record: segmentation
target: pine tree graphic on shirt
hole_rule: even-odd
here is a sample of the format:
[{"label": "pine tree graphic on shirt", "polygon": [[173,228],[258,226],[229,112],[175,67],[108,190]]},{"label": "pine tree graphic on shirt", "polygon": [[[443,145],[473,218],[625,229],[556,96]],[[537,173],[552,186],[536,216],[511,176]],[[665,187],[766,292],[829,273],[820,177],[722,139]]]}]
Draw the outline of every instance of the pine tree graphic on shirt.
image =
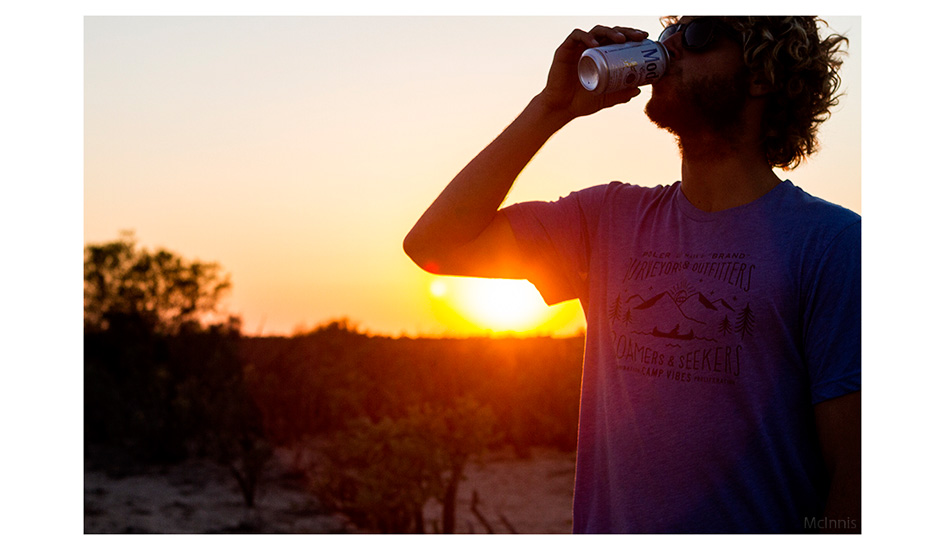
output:
[{"label": "pine tree graphic on shirt", "polygon": [[622,304],[620,295],[618,295],[616,299],[610,307],[608,313],[608,318],[615,321],[619,321],[621,318],[621,314]]},{"label": "pine tree graphic on shirt", "polygon": [[733,330],[731,322],[727,314],[720,323],[719,326],[719,334],[725,336],[733,333]]},{"label": "pine tree graphic on shirt", "polygon": [[739,313],[736,328],[736,332],[740,334],[742,338],[751,334],[755,324],[755,318],[753,313],[749,304],[747,303],[746,307]]}]

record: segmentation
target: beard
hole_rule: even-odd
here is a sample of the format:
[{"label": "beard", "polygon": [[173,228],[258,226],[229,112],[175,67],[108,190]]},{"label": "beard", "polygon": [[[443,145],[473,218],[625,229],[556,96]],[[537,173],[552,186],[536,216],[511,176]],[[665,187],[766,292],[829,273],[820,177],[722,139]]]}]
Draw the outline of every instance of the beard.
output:
[{"label": "beard", "polygon": [[717,140],[729,140],[741,130],[741,114],[748,100],[747,89],[747,76],[742,70],[733,75],[711,76],[686,81],[682,79],[663,93],[653,93],[644,110],[648,117],[659,127],[677,136],[681,146],[684,141],[691,141],[693,137],[700,138],[713,137]]}]

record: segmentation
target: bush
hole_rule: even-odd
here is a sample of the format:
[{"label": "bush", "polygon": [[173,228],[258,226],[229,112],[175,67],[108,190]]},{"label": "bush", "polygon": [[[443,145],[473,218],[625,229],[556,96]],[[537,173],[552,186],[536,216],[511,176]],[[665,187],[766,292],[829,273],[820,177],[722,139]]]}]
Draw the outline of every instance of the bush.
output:
[{"label": "bush", "polygon": [[491,442],[494,422],[490,408],[479,405],[470,399],[458,399],[451,408],[437,408],[428,405],[411,409],[407,415],[397,419],[385,418],[376,423],[364,418],[354,422],[346,429],[336,434],[327,451],[328,464],[318,475],[317,492],[326,504],[349,517],[358,526],[374,533],[424,533],[423,507],[432,498],[443,504],[442,533],[454,532],[455,506],[458,485],[469,460],[480,455]]}]

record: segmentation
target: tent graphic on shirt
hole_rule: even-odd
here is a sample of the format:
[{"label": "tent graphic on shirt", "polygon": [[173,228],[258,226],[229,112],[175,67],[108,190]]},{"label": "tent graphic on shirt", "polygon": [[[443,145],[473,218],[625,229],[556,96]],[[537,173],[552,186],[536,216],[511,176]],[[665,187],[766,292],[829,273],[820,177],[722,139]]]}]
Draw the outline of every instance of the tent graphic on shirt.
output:
[{"label": "tent graphic on shirt", "polygon": [[718,337],[734,334],[743,337],[751,335],[755,324],[754,315],[749,305],[739,311],[722,299],[711,300],[700,292],[685,293],[681,287],[670,291],[664,291],[645,299],[637,293],[624,299],[619,293],[608,309],[608,318],[626,326],[631,332],[674,340],[693,340],[718,341]]}]

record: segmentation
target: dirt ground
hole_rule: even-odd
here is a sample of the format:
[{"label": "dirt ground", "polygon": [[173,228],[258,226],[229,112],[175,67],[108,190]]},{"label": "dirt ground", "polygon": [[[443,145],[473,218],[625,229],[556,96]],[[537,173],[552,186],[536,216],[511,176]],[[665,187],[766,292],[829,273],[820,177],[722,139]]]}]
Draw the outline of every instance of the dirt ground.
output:
[{"label": "dirt ground", "polygon": [[[134,466],[97,455],[87,455],[84,482],[84,530],[85,534],[112,533],[349,533],[356,531],[343,517],[331,514],[305,489],[305,481],[292,474],[293,455],[287,451],[279,449],[269,461],[254,510],[245,507],[237,484],[224,467],[209,461],[192,460],[174,466],[150,467]],[[457,508],[456,531],[460,533],[569,533],[571,528],[571,506],[574,466],[574,454],[547,449],[532,449],[531,459],[518,459],[512,453],[499,451],[487,455],[482,464],[471,464],[460,487]],[[441,507],[433,501],[424,511],[428,523],[441,518]],[[473,492],[477,493],[477,513],[472,511]]]},{"label": "dirt ground", "polygon": [[225,467],[206,460],[191,460],[171,466],[138,466],[113,456],[104,459],[99,455],[91,459],[87,456],[84,477],[84,530],[86,534],[103,533],[338,533],[347,531],[346,520],[327,514],[316,499],[303,490],[303,480],[289,477],[279,454],[270,460],[258,491],[255,509],[249,509],[245,506],[237,484]]}]

